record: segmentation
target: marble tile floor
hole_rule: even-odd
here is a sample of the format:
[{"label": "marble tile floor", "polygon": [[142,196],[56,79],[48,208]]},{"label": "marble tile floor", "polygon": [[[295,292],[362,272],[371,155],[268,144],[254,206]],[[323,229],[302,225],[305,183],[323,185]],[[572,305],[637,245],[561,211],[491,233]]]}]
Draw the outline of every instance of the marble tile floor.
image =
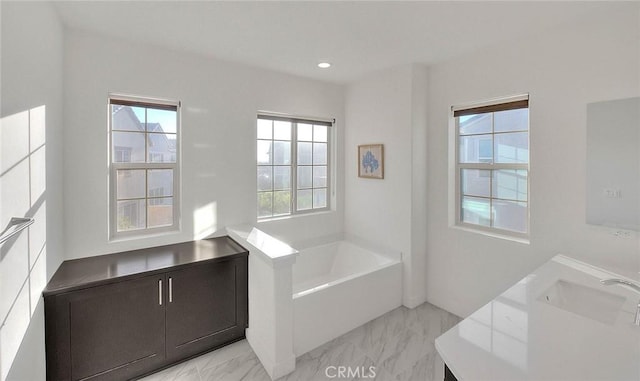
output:
[{"label": "marble tile floor", "polygon": [[[443,363],[436,351],[434,344],[434,339],[459,322],[460,318],[425,302],[413,310],[401,306],[299,357],[296,361],[296,370],[278,381],[345,380],[416,381],[434,380],[439,381],[443,379]],[[271,380],[245,339],[227,346],[141,379],[143,381],[268,381]],[[358,367],[360,373],[350,377],[338,377],[337,368],[327,368],[331,366],[336,367],[341,366],[350,367],[354,373]],[[370,371],[370,367],[375,367],[375,375]],[[346,373],[342,376],[350,376]]]}]

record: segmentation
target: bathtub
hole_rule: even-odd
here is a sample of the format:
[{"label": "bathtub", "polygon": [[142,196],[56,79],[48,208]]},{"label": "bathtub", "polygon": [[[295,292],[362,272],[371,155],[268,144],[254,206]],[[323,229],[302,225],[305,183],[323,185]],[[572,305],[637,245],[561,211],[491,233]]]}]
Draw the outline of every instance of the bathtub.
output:
[{"label": "bathtub", "polygon": [[401,305],[402,293],[402,269],[399,255],[395,258],[370,251],[348,241],[340,241],[301,250],[292,269],[293,309],[293,350],[296,357],[301,355],[373,319]]}]

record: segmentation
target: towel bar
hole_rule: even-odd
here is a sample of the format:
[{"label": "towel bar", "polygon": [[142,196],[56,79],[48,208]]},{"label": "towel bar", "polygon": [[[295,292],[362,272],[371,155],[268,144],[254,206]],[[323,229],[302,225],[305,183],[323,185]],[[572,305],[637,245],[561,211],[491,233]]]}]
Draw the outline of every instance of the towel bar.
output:
[{"label": "towel bar", "polygon": [[24,218],[12,217],[9,223],[5,229],[0,234],[0,245],[6,241],[13,236],[17,234],[35,222],[34,218]]}]

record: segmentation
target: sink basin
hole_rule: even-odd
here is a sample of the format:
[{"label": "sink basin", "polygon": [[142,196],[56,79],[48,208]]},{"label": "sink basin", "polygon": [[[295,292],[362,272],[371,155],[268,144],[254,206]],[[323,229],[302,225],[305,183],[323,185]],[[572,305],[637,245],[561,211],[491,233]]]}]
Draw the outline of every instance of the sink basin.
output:
[{"label": "sink basin", "polygon": [[572,313],[610,325],[614,324],[623,305],[626,299],[622,296],[570,282],[560,279],[539,296],[538,300]]}]

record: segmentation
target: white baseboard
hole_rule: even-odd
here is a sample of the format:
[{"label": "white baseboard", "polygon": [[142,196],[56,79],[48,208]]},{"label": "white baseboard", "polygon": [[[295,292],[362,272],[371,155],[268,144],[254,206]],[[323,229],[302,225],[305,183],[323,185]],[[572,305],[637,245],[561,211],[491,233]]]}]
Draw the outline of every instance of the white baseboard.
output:
[{"label": "white baseboard", "polygon": [[251,334],[251,330],[247,328],[246,335],[247,341],[272,380],[275,380],[288,374],[295,370],[295,357],[292,353],[279,361],[276,361],[272,356],[273,350],[267,346],[253,335]]},{"label": "white baseboard", "polygon": [[408,308],[412,309],[426,302],[426,297],[423,297],[414,296],[410,297],[403,297],[403,305]]}]

